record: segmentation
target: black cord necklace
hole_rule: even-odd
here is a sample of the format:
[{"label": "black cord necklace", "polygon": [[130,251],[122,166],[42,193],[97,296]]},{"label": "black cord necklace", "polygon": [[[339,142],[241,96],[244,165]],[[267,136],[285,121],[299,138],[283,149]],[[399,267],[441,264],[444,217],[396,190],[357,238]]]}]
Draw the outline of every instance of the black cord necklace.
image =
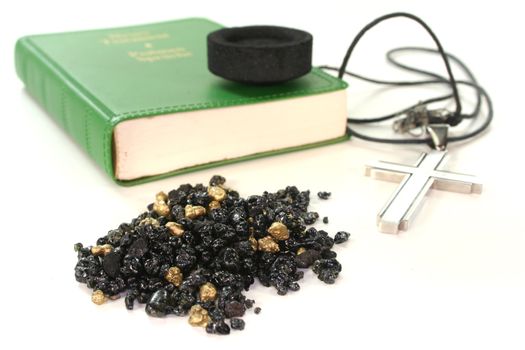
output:
[{"label": "black cord necklace", "polygon": [[[394,122],[394,131],[401,133],[409,133],[415,136],[412,131],[418,127],[425,131],[417,137],[398,139],[380,138],[362,134],[347,125],[347,133],[355,137],[374,142],[397,144],[429,144],[433,150],[421,154],[419,159],[414,166],[384,162],[377,162],[366,166],[366,174],[379,179],[402,182],[399,187],[377,216],[378,229],[383,232],[394,233],[408,229],[410,221],[417,211],[427,191],[431,188],[468,193],[481,193],[482,185],[474,176],[439,170],[445,161],[447,142],[463,141],[474,137],[487,129],[493,118],[493,109],[491,100],[485,89],[479,85],[474,75],[460,59],[445,52],[438,38],[427,24],[417,16],[406,13],[391,13],[378,18],[366,25],[356,36],[349,47],[340,68],[325,66],[319,68],[338,72],[340,80],[346,75],[372,83],[389,86],[418,86],[434,84],[446,84],[453,90],[447,95],[430,98],[391,114],[372,118],[348,118],[348,124],[364,124],[381,122],[397,118]],[[369,78],[346,70],[349,59],[359,41],[367,31],[383,21],[398,17],[409,18],[421,25],[431,37],[438,48],[402,47],[388,51],[386,55],[388,62],[401,69],[424,76],[426,80],[410,81],[389,81]],[[447,77],[399,62],[394,56],[401,52],[413,52],[439,54],[445,64]],[[447,137],[449,128],[456,126],[466,119],[474,120],[481,115],[483,99],[488,107],[485,119],[473,129],[458,136]],[[463,113],[461,99],[458,89],[460,85],[474,89],[476,96],[476,102],[472,113]],[[430,104],[446,101],[451,99],[455,102],[455,111],[443,109],[429,109]],[[456,81],[451,66],[451,60],[467,75],[467,80]]]},{"label": "black cord necklace", "polygon": [[[416,128],[436,124],[446,124],[452,127],[456,126],[466,119],[474,120],[481,115],[482,100],[486,102],[487,109],[486,116],[482,123],[474,129],[461,135],[448,137],[448,142],[463,141],[474,137],[487,129],[493,118],[493,106],[489,95],[485,89],[479,85],[475,77],[468,67],[460,59],[453,55],[445,52],[439,40],[430,27],[420,18],[412,14],[399,12],[385,15],[378,18],[366,25],[355,37],[348,49],[340,67],[320,66],[319,68],[338,72],[338,76],[341,80],[346,75],[371,83],[390,86],[419,86],[437,84],[446,84],[451,87],[452,93],[442,96],[427,99],[394,113],[383,116],[370,118],[348,118],[348,124],[364,124],[381,122],[404,116],[404,118],[396,120],[394,124],[394,129],[399,132],[404,133]],[[381,22],[398,17],[402,17],[410,19],[421,25],[428,32],[438,49],[415,47],[400,47],[387,52],[386,57],[388,62],[401,69],[429,77],[430,79],[414,81],[391,81],[369,78],[346,70],[348,62],[357,44],[366,32]],[[445,64],[448,78],[435,73],[417,68],[401,63],[394,56],[399,52],[419,52],[435,54],[439,54]],[[430,138],[415,138],[393,139],[374,137],[360,133],[348,126],[347,131],[350,135],[369,141],[396,144],[416,144],[431,143]],[[458,89],[459,84],[476,90],[476,101],[474,109],[471,113],[463,113],[460,95]],[[452,112],[442,109],[436,109],[432,110],[427,108],[430,104],[445,101],[453,98],[456,109]],[[469,79],[456,81],[449,61],[456,63]]]}]

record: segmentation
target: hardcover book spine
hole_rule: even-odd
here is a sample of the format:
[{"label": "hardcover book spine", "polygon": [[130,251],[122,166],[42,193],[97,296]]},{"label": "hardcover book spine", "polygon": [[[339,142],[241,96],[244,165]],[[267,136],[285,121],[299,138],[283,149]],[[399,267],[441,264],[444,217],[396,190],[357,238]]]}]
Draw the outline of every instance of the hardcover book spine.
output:
[{"label": "hardcover book spine", "polygon": [[28,91],[56,121],[110,176],[114,178],[112,155],[112,136],[113,126],[110,120],[111,115],[100,106],[75,80],[62,70],[31,41],[31,37],[26,37],[18,40],[15,50],[15,62],[17,74],[24,83]]}]

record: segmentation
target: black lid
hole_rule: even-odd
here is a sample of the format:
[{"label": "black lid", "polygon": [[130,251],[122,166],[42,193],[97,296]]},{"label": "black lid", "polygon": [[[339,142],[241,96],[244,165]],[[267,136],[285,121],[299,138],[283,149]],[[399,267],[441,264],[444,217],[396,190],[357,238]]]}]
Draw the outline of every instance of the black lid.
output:
[{"label": "black lid", "polygon": [[297,78],[311,71],[312,44],[313,38],[309,33],[295,29],[273,26],[247,26],[249,27],[226,28],[210,33],[207,38],[208,50],[208,69],[213,73],[226,79],[242,83],[257,84],[271,84],[284,82]]}]

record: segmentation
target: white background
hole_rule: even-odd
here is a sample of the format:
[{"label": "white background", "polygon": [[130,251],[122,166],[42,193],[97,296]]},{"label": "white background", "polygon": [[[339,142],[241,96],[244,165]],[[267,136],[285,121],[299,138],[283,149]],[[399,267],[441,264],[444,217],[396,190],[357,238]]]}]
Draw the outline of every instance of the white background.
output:
[{"label": "white background", "polygon": [[[354,349],[523,349],[525,345],[525,253],[522,174],[523,150],[523,12],[510,2],[410,1],[342,1],[302,2],[268,1],[156,1],[128,2],[95,1],[49,1],[4,1],[0,6],[0,62],[1,146],[0,311],[2,348],[111,349],[256,348],[299,348],[325,346]],[[130,188],[116,186],[28,95],[14,73],[13,54],[15,40],[22,35],[130,25],[195,16],[207,17],[225,25],[274,24],[306,29],[314,35],[314,64],[339,64],[349,43],[360,28],[375,17],[398,9],[418,14],[434,28],[446,49],[464,59],[494,98],[496,120],[488,133],[470,143],[450,146],[449,170],[476,173],[484,179],[484,193],[478,196],[432,191],[410,231],[391,236],[376,232],[375,215],[397,186],[363,177],[364,163],[377,159],[411,163],[425,147],[391,147],[354,140],[342,144],[203,171]],[[330,217],[330,225],[317,224],[332,233],[345,229],[352,233],[351,241],[337,249],[344,270],[334,286],[325,286],[308,271],[300,291],[280,298],[274,291],[257,285],[247,294],[263,309],[261,315],[246,314],[246,329],[226,337],[209,336],[203,330],[190,327],[185,318],[152,319],[139,308],[129,313],[121,300],[101,306],[92,305],[88,289],[74,281],[74,242],[92,243],[110,229],[138,214],[158,190],[168,190],[182,183],[206,182],[215,172],[227,176],[229,185],[245,196],[294,184],[303,189],[333,191],[330,201],[312,200],[314,209]],[[399,19],[374,29],[358,47],[348,68],[383,79],[409,77],[386,67],[383,52],[398,45],[431,45],[426,35],[415,24]],[[350,81],[349,110],[353,115],[370,116],[390,112],[424,97],[446,92],[445,88],[425,91],[406,90],[393,94],[383,93],[370,100],[369,86]],[[436,60],[428,64],[442,70]]]}]

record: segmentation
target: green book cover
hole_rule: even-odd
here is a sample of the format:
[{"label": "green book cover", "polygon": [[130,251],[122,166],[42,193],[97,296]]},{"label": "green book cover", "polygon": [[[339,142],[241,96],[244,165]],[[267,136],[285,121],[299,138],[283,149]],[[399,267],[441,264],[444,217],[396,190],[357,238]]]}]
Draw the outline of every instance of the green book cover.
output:
[{"label": "green book cover", "polygon": [[206,37],[209,32],[219,29],[221,25],[205,19],[195,18],[129,27],[22,37],[17,43],[15,51],[16,70],[28,91],[113,179],[120,184],[129,185],[222,164],[332,143],[343,140],[345,136],[319,142],[213,162],[128,181],[117,180],[115,174],[113,130],[122,121],[174,113],[241,105],[317,94],[345,89],[346,83],[315,68],[306,76],[287,83],[270,86],[251,86],[227,82],[209,72],[207,68]]}]

